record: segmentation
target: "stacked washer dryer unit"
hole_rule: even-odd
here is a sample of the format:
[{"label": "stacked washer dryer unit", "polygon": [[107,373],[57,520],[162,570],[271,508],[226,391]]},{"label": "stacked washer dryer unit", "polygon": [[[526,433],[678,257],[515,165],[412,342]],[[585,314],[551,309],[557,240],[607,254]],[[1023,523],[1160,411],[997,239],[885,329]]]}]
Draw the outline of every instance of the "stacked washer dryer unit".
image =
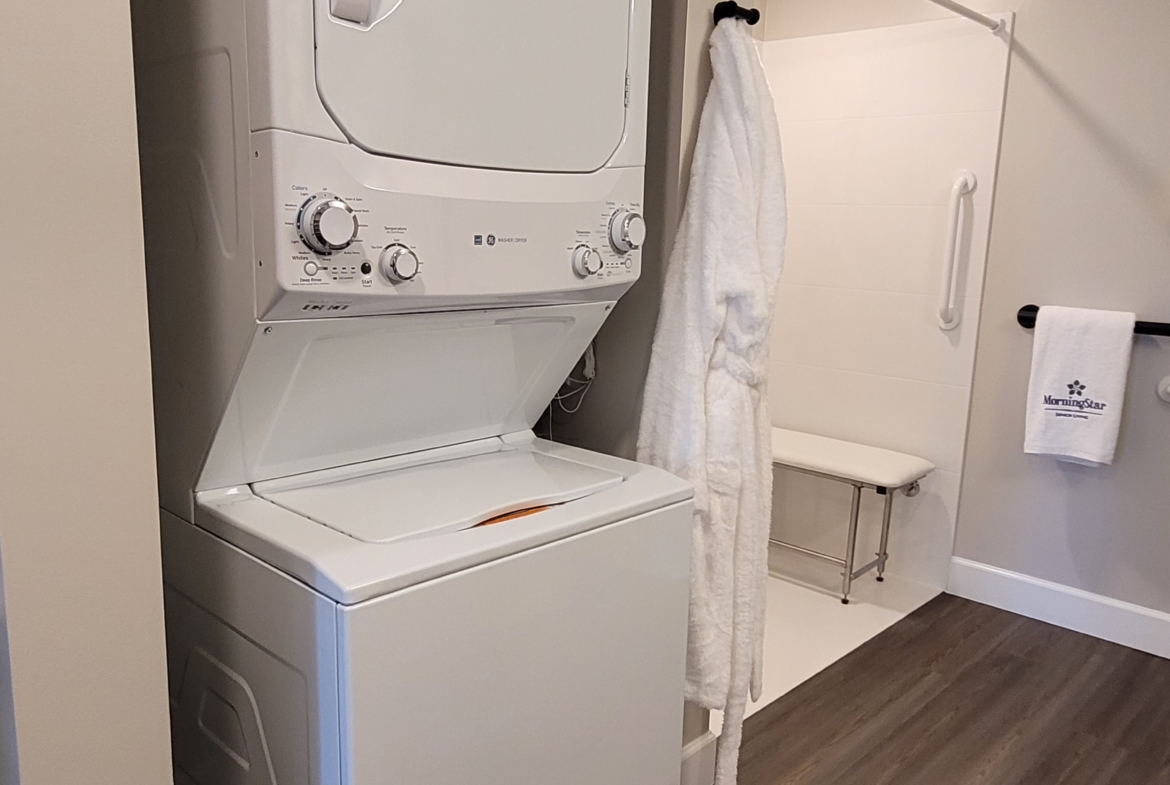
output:
[{"label": "stacked washer dryer unit", "polygon": [[534,438],[532,427],[619,298],[639,277],[649,18],[648,0],[135,0],[133,8],[154,360],[173,741],[178,777],[203,785],[518,785],[676,785],[679,770],[691,507],[689,486],[659,470]]}]

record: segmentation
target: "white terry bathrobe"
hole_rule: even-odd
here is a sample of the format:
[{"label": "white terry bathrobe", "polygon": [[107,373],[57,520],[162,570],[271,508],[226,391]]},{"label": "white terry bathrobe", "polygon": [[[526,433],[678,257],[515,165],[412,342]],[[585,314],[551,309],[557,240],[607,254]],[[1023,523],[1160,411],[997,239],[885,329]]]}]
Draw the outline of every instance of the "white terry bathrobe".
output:
[{"label": "white terry bathrobe", "polygon": [[713,80],[703,108],[684,213],[669,262],[644,396],[637,459],[665,469],[695,484],[695,503],[686,697],[704,707],[725,711],[718,751],[716,785],[734,784],[749,687],[753,700],[759,697],[772,485],[769,414],[767,396],[768,344],[776,286],[782,269],[787,227],[784,176],[777,120],[758,52],[745,22],[731,19],[720,21],[710,40]]}]

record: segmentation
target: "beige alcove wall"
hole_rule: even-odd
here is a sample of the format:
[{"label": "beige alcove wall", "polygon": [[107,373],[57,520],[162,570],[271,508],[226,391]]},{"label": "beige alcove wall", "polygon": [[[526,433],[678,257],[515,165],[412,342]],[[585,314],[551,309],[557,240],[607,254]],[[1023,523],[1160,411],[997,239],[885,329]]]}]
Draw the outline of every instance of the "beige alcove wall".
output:
[{"label": "beige alcove wall", "polygon": [[0,780],[5,785],[162,785],[171,781],[161,576],[144,263],[128,0],[0,3],[0,233],[22,241],[7,250],[0,320],[0,558],[2,562],[4,636],[0,636]]}]

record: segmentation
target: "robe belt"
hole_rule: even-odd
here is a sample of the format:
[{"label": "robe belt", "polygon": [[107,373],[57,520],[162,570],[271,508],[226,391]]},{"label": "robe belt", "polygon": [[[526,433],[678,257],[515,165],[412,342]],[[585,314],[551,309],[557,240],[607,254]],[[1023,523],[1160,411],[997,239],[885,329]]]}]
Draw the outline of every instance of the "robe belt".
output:
[{"label": "robe belt", "polygon": [[711,361],[711,367],[722,369],[735,379],[748,386],[755,388],[761,387],[767,380],[767,368],[761,367],[763,363],[754,363],[744,357],[731,352],[725,343],[716,342]]}]

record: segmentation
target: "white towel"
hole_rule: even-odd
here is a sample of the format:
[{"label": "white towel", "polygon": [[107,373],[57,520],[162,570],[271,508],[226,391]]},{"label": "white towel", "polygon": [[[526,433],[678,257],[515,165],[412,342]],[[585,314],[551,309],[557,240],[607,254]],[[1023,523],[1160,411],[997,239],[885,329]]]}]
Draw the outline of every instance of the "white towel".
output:
[{"label": "white towel", "polygon": [[668,267],[643,402],[637,457],[692,482],[696,488],[686,694],[690,701],[725,712],[718,750],[716,785],[734,785],[747,697],[759,698],[771,504],[770,419],[767,404],[768,341],[776,288],[781,271],[787,227],[783,168],[775,109],[756,47],[744,21],[722,20],[711,37],[712,82],[702,113],[685,207]]},{"label": "white towel", "polygon": [[1135,315],[1130,313],[1046,306],[1040,309],[1036,321],[1026,417],[1025,453],[1051,456],[1059,460],[1089,465],[1107,465],[1112,463],[1117,443],[1134,336]]}]

